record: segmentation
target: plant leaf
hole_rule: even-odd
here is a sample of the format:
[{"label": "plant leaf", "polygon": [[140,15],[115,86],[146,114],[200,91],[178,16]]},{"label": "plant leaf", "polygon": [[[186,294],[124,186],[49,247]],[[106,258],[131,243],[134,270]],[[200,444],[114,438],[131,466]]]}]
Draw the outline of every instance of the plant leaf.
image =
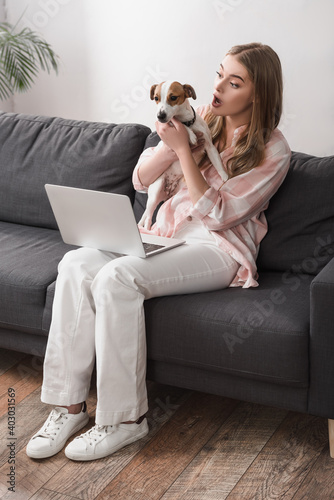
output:
[{"label": "plant leaf", "polygon": [[29,28],[25,27],[19,32],[15,33],[13,27],[8,23],[0,23],[0,99],[6,98],[12,93],[16,91],[25,91],[30,88],[38,74],[39,69],[50,73],[51,69],[58,73],[58,67],[59,59],[47,42]]},{"label": "plant leaf", "polygon": [[5,100],[7,99],[13,94],[11,85],[7,78],[6,72],[5,74],[0,66],[0,98],[1,100]]}]

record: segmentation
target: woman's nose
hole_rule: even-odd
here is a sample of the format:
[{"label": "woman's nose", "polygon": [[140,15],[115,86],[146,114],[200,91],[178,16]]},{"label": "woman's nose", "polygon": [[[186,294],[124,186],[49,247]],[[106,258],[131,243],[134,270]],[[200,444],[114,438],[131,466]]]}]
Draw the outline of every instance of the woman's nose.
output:
[{"label": "woman's nose", "polygon": [[223,86],[223,82],[222,80],[218,80],[220,81],[216,82],[215,89],[219,92],[223,92],[224,84]]}]

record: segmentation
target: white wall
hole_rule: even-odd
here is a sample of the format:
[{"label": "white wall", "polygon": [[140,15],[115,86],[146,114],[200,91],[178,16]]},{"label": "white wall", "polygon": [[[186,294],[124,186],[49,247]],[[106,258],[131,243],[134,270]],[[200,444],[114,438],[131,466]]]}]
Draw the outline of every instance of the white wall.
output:
[{"label": "white wall", "polygon": [[284,112],[281,127],[293,149],[319,155],[334,154],[333,130],[334,126],[334,39],[333,34],[334,0],[14,0],[7,0],[8,20],[14,23],[26,8],[21,25],[29,26],[42,34],[61,57],[62,65],[59,76],[41,74],[34,88],[28,93],[15,96],[14,109],[19,112],[53,115],[86,120],[118,122],[140,122],[154,128],[154,105],[149,98],[149,89],[152,84],[170,78],[194,85],[198,96],[197,105],[211,101],[215,71],[227,50],[235,44],[258,41],[272,45],[282,60],[285,84]]}]

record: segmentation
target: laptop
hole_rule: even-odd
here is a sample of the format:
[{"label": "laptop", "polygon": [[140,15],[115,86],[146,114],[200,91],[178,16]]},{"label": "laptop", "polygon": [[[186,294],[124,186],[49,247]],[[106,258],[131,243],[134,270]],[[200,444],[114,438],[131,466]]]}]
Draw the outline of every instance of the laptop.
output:
[{"label": "laptop", "polygon": [[183,240],[162,237],[149,234],[140,234],[129,197],[125,195],[56,185],[46,184],[45,188],[62,237],[64,242],[72,245],[89,247],[124,255],[131,255],[144,258],[178,246],[184,244]]}]

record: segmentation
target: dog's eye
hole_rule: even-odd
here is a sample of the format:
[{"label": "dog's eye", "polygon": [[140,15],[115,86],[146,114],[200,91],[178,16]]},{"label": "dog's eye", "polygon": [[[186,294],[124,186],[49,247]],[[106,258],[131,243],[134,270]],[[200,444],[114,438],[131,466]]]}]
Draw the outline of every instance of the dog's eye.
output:
[{"label": "dog's eye", "polygon": [[177,96],[172,96],[170,97],[171,101],[173,101],[177,100]]},{"label": "dog's eye", "polygon": [[158,101],[159,100],[158,96],[156,96],[154,97],[155,101]]}]

